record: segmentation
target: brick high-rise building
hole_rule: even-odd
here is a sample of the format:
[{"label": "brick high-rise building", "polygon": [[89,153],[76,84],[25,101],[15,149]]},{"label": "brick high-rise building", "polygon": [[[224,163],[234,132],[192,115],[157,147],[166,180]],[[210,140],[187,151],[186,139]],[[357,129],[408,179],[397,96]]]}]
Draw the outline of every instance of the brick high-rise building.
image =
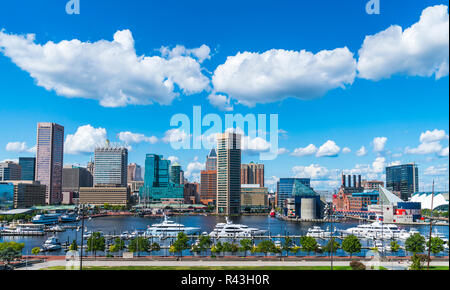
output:
[{"label": "brick high-rise building", "polygon": [[264,187],[264,164],[256,164],[252,162],[249,164],[242,164],[241,167],[241,184],[258,184],[261,186],[259,187]]},{"label": "brick high-rise building", "polygon": [[204,204],[205,205],[213,205],[216,203],[217,193],[217,171],[215,170],[203,170],[205,171],[201,171],[200,194],[200,203]]}]

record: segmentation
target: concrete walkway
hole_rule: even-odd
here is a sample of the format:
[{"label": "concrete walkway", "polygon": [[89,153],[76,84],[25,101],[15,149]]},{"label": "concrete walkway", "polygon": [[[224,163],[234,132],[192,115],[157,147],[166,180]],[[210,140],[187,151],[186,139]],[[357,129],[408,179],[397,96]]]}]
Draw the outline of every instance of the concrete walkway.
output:
[{"label": "concrete walkway", "polygon": [[[116,267],[125,266],[169,266],[192,267],[196,267],[200,266],[205,267],[211,266],[212,267],[217,266],[232,267],[243,266],[250,267],[273,266],[330,266],[330,261],[249,261],[170,261],[123,261],[117,260],[115,261],[83,261],[83,266],[112,266]],[[54,260],[32,265],[26,268],[21,268],[17,270],[35,270],[58,266],[65,266],[67,265],[65,260]],[[408,269],[410,262],[408,261],[401,262],[381,262],[380,265],[386,268],[395,270]],[[434,261],[430,263],[433,266],[449,266],[449,261]],[[349,261],[336,261],[332,264],[335,266],[349,266]],[[365,265],[370,266],[370,261]]]}]

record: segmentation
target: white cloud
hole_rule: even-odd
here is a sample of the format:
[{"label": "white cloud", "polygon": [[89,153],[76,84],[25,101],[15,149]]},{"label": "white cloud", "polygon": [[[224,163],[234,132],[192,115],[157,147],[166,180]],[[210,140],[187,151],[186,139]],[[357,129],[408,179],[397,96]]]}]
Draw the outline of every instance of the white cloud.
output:
[{"label": "white cloud", "polygon": [[316,156],[317,157],[335,157],[339,154],[340,150],[340,147],[336,145],[337,144],[333,141],[329,140],[323,144],[318,150]]},{"label": "white cloud", "polygon": [[171,129],[165,132],[165,134],[162,140],[166,143],[181,143],[185,141],[185,140],[191,136],[186,133],[186,132],[177,128],[175,129]]},{"label": "white cloud", "polygon": [[230,105],[230,98],[224,95],[224,94],[213,93],[208,96],[208,99],[211,105],[212,105],[223,111],[233,111],[233,107],[234,106]]},{"label": "white cloud", "polygon": [[19,152],[23,152],[27,150],[27,147],[25,142],[8,142],[6,146],[6,151]]},{"label": "white cloud", "polygon": [[184,175],[185,175],[186,178],[190,178],[192,182],[199,182],[200,178],[200,172],[203,170],[205,170],[205,163],[202,163],[198,162],[198,157],[195,157],[193,161],[189,163],[186,170]]},{"label": "white cloud", "polygon": [[65,153],[70,154],[83,154],[90,153],[94,152],[96,146],[100,145],[105,144],[107,136],[106,129],[102,128],[95,128],[90,125],[85,125],[78,128],[74,135],[67,135],[66,140],[64,145],[64,149]]},{"label": "white cloud", "polygon": [[357,152],[356,155],[359,156],[363,156],[367,155],[367,151],[365,147],[366,146],[362,146]]},{"label": "white cloud", "polygon": [[167,159],[171,161],[171,165],[172,164],[179,161],[179,158],[175,156],[169,156]]},{"label": "white cloud", "polygon": [[346,147],[342,149],[342,153],[345,154],[347,154],[351,152],[351,149],[347,147]]},{"label": "white cloud", "polygon": [[289,97],[305,100],[317,98],[323,95],[328,91],[337,88],[342,88],[353,83],[356,73],[356,61],[347,47],[330,50],[324,50],[315,54],[305,51],[289,51],[281,49],[274,49],[261,53],[243,52],[233,56],[229,56],[224,64],[218,66],[213,75],[212,80],[215,92],[226,94],[240,103],[252,107],[256,104],[276,102]]},{"label": "white cloud", "polygon": [[428,143],[440,141],[448,138],[449,137],[444,130],[433,129],[435,130],[431,131],[427,130],[427,131],[422,133],[420,137],[420,142],[424,143]]},{"label": "white cloud", "polygon": [[269,190],[270,191],[276,192],[277,188],[277,183],[280,179],[276,176],[269,176],[271,177],[265,178],[265,182],[264,180],[265,185]]},{"label": "white cloud", "polygon": [[262,135],[266,136],[266,132],[260,132],[260,133],[257,137],[249,136],[245,135],[245,133],[242,129],[238,127],[239,128],[228,128],[224,131],[227,132],[231,132],[236,133],[241,135],[241,150],[245,152],[250,154],[254,154],[262,152],[266,152],[270,150],[271,146],[271,145],[265,138],[259,137]]},{"label": "white cloud", "polygon": [[386,166],[386,159],[383,157],[379,157],[375,159],[375,160],[372,164],[373,172],[376,173],[382,173],[384,170]]},{"label": "white cloud", "polygon": [[390,77],[395,74],[400,74],[412,76],[419,76],[428,77],[434,74],[437,79],[448,75],[449,59],[449,24],[448,7],[445,5],[438,5],[424,9],[419,21],[403,31],[401,26],[394,25],[383,31],[365,38],[363,45],[359,51],[358,72],[358,76],[366,79],[377,80]]},{"label": "white cloud", "polygon": [[143,134],[133,133],[128,131],[126,132],[121,132],[118,134],[118,138],[122,141],[127,143],[128,144],[132,144],[144,142],[155,144],[158,140],[158,138],[154,136],[148,137]]},{"label": "white cloud", "polygon": [[374,148],[374,151],[379,153],[384,151],[387,140],[388,140],[387,137],[378,137],[374,138],[372,143]]},{"label": "white cloud", "polygon": [[318,149],[315,145],[311,144],[306,147],[302,148],[297,148],[290,154],[293,156],[301,157],[304,156],[314,155],[318,150]]},{"label": "white cloud", "polygon": [[448,176],[448,165],[446,164],[442,164],[444,165],[436,166],[431,166],[427,168],[424,172],[424,175],[430,175],[434,176],[439,175],[444,175]]},{"label": "white cloud", "polygon": [[98,100],[103,107],[118,107],[133,104],[145,105],[155,103],[166,105],[171,104],[174,98],[179,95],[177,87],[185,94],[199,93],[205,90],[209,90],[209,80],[201,71],[200,59],[205,59],[204,48],[190,52],[200,58],[197,60],[189,56],[176,56],[169,58],[154,56],[136,55],[133,36],[129,30],[117,31],[114,35],[114,41],[102,40],[95,42],[83,42],[79,40],[63,41],[56,43],[50,41],[43,45],[35,43],[35,35],[31,34],[24,36],[5,33],[2,29],[0,33],[0,51],[8,57],[18,66],[29,73],[39,86],[55,91],[58,95],[70,98],[84,98]]},{"label": "white cloud", "polygon": [[162,46],[159,50],[160,52],[163,57],[173,58],[185,56],[191,56],[197,58],[200,63],[201,63],[206,59],[211,59],[211,54],[210,56],[211,51],[209,47],[204,44],[198,48],[191,49],[187,49],[185,46],[181,45],[177,45],[172,49],[168,48],[170,47]]},{"label": "white cloud", "polygon": [[308,166],[296,166],[292,168],[292,171],[295,177],[299,178],[303,178],[320,179],[328,178],[329,176],[330,171],[325,167],[323,167],[317,164],[312,164]]},{"label": "white cloud", "polygon": [[388,164],[388,166],[397,166],[402,164],[402,162],[398,160],[394,161],[393,161]]},{"label": "white cloud", "polygon": [[29,149],[25,142],[8,142],[6,146],[6,151],[21,153],[23,152],[36,153],[36,146],[34,146],[30,148]]},{"label": "white cloud", "polygon": [[429,143],[422,143],[416,148],[412,148],[406,147],[405,152],[407,154],[418,154],[422,155],[436,153],[441,153],[442,149],[442,147],[439,142],[433,142]]},{"label": "white cloud", "polygon": [[278,155],[286,154],[289,153],[289,150],[283,147],[284,148],[279,148],[278,153]]},{"label": "white cloud", "polygon": [[447,148],[442,149],[440,153],[439,154],[440,157],[449,157],[449,146],[445,147]]}]

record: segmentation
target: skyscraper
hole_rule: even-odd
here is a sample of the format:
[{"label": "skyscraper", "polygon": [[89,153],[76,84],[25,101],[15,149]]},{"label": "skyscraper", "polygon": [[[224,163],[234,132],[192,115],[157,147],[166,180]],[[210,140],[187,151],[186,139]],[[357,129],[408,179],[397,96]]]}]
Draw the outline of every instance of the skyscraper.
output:
[{"label": "skyscraper", "polygon": [[218,215],[236,215],[240,214],[241,182],[241,135],[236,133],[227,132],[222,134],[218,134],[217,141],[217,188],[216,211]]},{"label": "skyscraper", "polygon": [[241,184],[258,184],[261,186],[259,187],[264,187],[264,164],[256,164],[252,162],[249,164],[242,164],[241,167]]},{"label": "skyscraper", "polygon": [[35,177],[35,170],[36,158],[34,157],[20,157],[19,160],[19,164],[21,168],[21,180],[32,181],[34,181]]},{"label": "skyscraper", "polygon": [[112,146],[108,140],[106,145],[102,147],[98,147],[95,149],[94,172],[94,186],[99,187],[105,187],[109,186],[114,187],[127,187],[127,176],[128,154],[128,149],[124,147],[120,146]]},{"label": "skyscraper", "polygon": [[402,200],[407,201],[414,193],[419,191],[419,187],[418,168],[415,163],[406,164],[386,167],[386,188],[399,196]]},{"label": "skyscraper", "polygon": [[208,171],[213,171],[217,170],[217,155],[215,149],[213,148],[208,155],[206,159],[205,170]]},{"label": "skyscraper", "polygon": [[140,190],[140,198],[141,202],[146,203],[169,202],[181,202],[184,200],[183,185],[173,183],[170,178],[170,160],[164,159],[162,155],[150,154],[146,154],[144,185]]},{"label": "skyscraper", "polygon": [[141,168],[141,166],[140,166],[135,163],[132,163],[128,165],[128,170],[127,174],[128,176],[127,178],[128,182],[135,181],[142,181]]},{"label": "skyscraper", "polygon": [[174,164],[170,166],[170,179],[172,183],[177,184],[184,184],[184,177],[182,177],[182,174],[181,165],[179,165],[176,161]]},{"label": "skyscraper", "polygon": [[19,164],[9,161],[4,162],[0,163],[0,181],[20,180],[21,178],[21,168]]},{"label": "skyscraper", "polygon": [[59,204],[62,200],[62,172],[63,164],[64,142],[64,127],[54,123],[38,123],[37,130],[37,150],[36,163],[35,180],[46,186],[46,204]]}]

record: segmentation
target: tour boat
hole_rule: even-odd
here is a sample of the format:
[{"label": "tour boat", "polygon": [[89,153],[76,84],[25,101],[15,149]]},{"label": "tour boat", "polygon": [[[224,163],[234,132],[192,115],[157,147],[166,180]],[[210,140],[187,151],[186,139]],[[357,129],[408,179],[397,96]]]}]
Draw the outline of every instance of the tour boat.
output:
[{"label": "tour boat", "polygon": [[55,251],[63,249],[61,243],[57,237],[53,236],[49,238],[48,238],[43,245],[42,248],[45,251]]},{"label": "tour boat", "polygon": [[37,215],[33,217],[32,222],[35,224],[39,224],[50,225],[57,224],[61,215],[59,214],[40,214],[42,215]]}]

